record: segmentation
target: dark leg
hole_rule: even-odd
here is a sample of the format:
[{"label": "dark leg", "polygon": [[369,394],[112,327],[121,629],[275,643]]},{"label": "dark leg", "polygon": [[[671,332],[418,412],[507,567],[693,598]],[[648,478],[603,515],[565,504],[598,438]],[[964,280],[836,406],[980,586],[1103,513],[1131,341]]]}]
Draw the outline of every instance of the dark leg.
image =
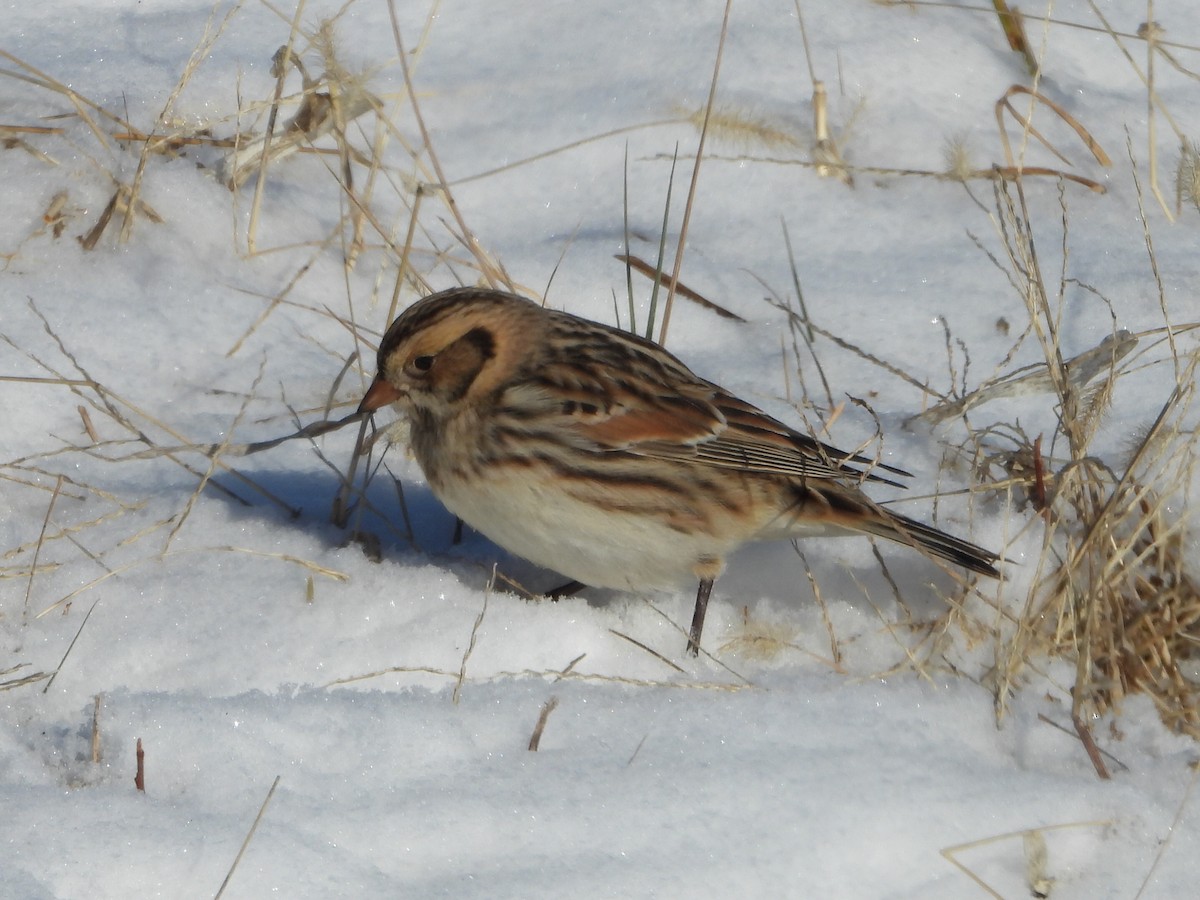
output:
[{"label": "dark leg", "polygon": [[577,581],[570,581],[547,592],[545,596],[551,600],[556,601],[564,597],[572,596],[587,586],[582,583]]},{"label": "dark leg", "polygon": [[706,579],[699,582],[693,618],[686,651],[693,656],[698,656],[700,641],[708,603],[714,583],[712,579]]}]

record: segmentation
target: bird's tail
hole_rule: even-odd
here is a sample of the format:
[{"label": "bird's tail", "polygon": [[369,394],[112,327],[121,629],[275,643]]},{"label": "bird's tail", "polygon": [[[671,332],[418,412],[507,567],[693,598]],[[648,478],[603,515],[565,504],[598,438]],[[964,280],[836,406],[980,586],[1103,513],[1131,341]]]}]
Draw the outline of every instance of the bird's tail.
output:
[{"label": "bird's tail", "polygon": [[921,548],[933,555],[966,568],[971,571],[999,579],[1000,573],[993,564],[1002,559],[999,555],[933,527],[889,511],[880,509],[881,515],[863,517],[857,522],[858,530],[899,543]]},{"label": "bird's tail", "polygon": [[864,495],[843,485],[829,484],[816,485],[811,483],[794,485],[794,498],[782,517],[764,532],[764,536],[788,538],[806,536],[864,534],[883,538],[918,549],[979,574],[995,578],[1002,577],[993,564],[1003,559],[999,555],[933,527],[893,512],[874,503]]}]

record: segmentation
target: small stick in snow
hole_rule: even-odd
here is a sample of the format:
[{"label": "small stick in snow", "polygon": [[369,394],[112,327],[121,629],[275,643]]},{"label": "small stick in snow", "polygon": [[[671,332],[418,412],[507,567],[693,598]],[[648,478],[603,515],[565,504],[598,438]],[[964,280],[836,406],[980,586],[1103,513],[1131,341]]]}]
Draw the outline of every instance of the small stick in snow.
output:
[{"label": "small stick in snow", "polygon": [[99,723],[99,718],[103,694],[97,694],[94,699],[94,704],[91,735],[91,757],[93,764],[98,764],[101,760],[101,743]]},{"label": "small stick in snow", "polygon": [[86,407],[82,405],[78,405],[77,410],[80,416],[86,433],[93,443],[98,443],[100,440],[92,422],[88,411]]},{"label": "small stick in snow", "polygon": [[1098,776],[1102,780],[1109,780],[1111,776],[1103,760],[1099,749],[1088,727],[1078,715],[1072,715],[1072,721],[1076,732],[1086,751],[1088,756],[1092,763]]},{"label": "small stick in snow", "polygon": [[559,702],[557,697],[553,696],[543,704],[539,716],[528,745],[528,750],[532,752],[538,751],[541,738],[549,716],[557,706]]}]

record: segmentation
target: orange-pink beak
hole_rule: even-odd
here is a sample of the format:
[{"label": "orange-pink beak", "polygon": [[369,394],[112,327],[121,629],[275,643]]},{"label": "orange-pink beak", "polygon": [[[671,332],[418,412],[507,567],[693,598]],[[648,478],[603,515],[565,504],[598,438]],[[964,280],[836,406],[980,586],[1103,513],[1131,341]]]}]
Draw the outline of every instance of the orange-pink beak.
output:
[{"label": "orange-pink beak", "polygon": [[396,388],[377,375],[370,387],[364,396],[358,408],[359,414],[375,411],[400,399],[402,395]]}]

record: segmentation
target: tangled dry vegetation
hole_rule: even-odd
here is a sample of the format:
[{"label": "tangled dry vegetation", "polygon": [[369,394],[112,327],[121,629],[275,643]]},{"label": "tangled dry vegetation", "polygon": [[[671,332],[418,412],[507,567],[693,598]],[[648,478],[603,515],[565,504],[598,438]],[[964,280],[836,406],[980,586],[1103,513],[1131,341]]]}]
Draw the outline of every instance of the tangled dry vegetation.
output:
[{"label": "tangled dry vegetation", "polygon": [[[1009,279],[1020,292],[1029,315],[1027,332],[1040,346],[1055,403],[1057,426],[1053,436],[1031,440],[1014,424],[971,430],[972,447],[986,478],[1002,483],[1012,496],[1037,515],[1029,521],[1044,531],[1032,592],[1002,631],[996,676],[998,705],[1021,681],[1024,670],[1049,657],[1073,661],[1072,715],[1078,729],[1093,716],[1115,709],[1126,695],[1142,692],[1153,699],[1167,725],[1200,738],[1200,582],[1186,555],[1190,488],[1195,482],[1197,458],[1196,414],[1193,405],[1199,351],[1183,352],[1180,338],[1199,327],[1200,323],[1172,323],[1160,289],[1164,326],[1138,335],[1117,331],[1087,358],[1065,359],[1060,342],[1065,273],[1053,294],[1047,290],[1023,193],[998,191],[996,219],[1005,246]],[[1091,450],[1120,379],[1143,354],[1126,355],[1144,341],[1148,354],[1165,347],[1169,355],[1155,364],[1171,367],[1174,385],[1153,418],[1131,437],[1127,457],[1110,466]],[[1153,261],[1153,244],[1147,231],[1147,246]],[[998,437],[1008,446],[997,451]]]},{"label": "tangled dry vegetation", "polygon": [[[1113,325],[1112,337],[1088,353],[1069,358],[1060,341],[1066,267],[1053,291],[1048,289],[1025,196],[1026,184],[1072,183],[1100,193],[1102,186],[1092,175],[1024,165],[1024,146],[1034,140],[1060,155],[1019,110],[1018,99],[1039,105],[1082,143],[1096,167],[1112,164],[1086,127],[1031,86],[1016,85],[996,101],[997,153],[989,166],[971,163],[961,142],[951,141],[945,167],[919,171],[850,164],[849,119],[839,135],[830,127],[824,83],[810,65],[814,116],[811,134],[749,112],[713,104],[630,129],[688,122],[738,154],[707,153],[707,162],[803,165],[853,186],[856,177],[928,177],[994,186],[993,203],[977,203],[996,228],[997,264],[1021,297],[1029,318],[995,376],[973,390],[937,397],[918,420],[960,429],[959,457],[973,463],[980,503],[999,496],[1023,512],[1012,517],[1043,536],[1032,589],[1026,597],[981,594],[967,581],[949,600],[951,612],[932,623],[902,622],[904,657],[919,668],[932,663],[948,637],[995,646],[991,683],[1001,712],[1012,693],[1065,658],[1074,666],[1072,715],[1082,735],[1091,717],[1114,709],[1132,692],[1149,695],[1169,726],[1200,738],[1200,590],[1194,565],[1186,558],[1189,490],[1197,472],[1194,389],[1198,354],[1183,351],[1181,338],[1198,323],[1172,323],[1164,305],[1162,328],[1133,335]],[[422,119],[408,66],[420,58],[421,37],[411,54],[397,47],[406,90],[394,99],[372,92],[370,75],[351,71],[338,48],[336,18],[307,30],[299,21],[280,21],[292,35],[274,55],[275,92],[241,107],[229,121],[182,127],[174,104],[228,23],[213,22],[152,129],[144,130],[5,51],[14,76],[45,96],[48,114],[69,116],[76,125],[5,125],[6,147],[32,153],[52,169],[55,141],[92,141],[136,156],[131,180],[107,171],[112,197],[95,221],[82,222],[65,188],[56,195],[29,238],[73,230],[86,250],[132,239],[135,229],[160,218],[141,196],[159,158],[192,153],[236,193],[251,190],[249,224],[237,243],[247,255],[270,251],[258,216],[275,168],[298,152],[324,159],[342,212],[332,231],[311,241],[313,257],[337,251],[348,269],[360,265],[367,252],[379,259],[372,328],[357,318],[351,301],[343,312],[309,307],[342,323],[370,358],[374,338],[406,299],[452,280],[521,289],[473,235],[457,206]],[[49,380],[75,393],[89,443],[6,461],[2,478],[48,495],[41,532],[4,551],[0,577],[36,581],[59,565],[48,548],[120,517],[140,504],[56,469],[54,457],[77,452],[115,462],[165,458],[193,473],[197,488],[171,516],[123,539],[123,545],[161,535],[155,559],[165,555],[202,490],[234,491],[245,502],[286,503],[236,469],[237,455],[268,448],[199,441],[93,380],[71,349],[60,344],[61,365],[28,355],[41,374],[8,380]],[[1090,449],[1121,378],[1155,353],[1156,365],[1173,367],[1175,387],[1120,464],[1105,463]],[[924,377],[900,371],[812,321],[796,276],[793,291],[773,294],[787,314],[801,382],[824,383],[804,400],[829,426],[839,407],[820,367],[819,345],[854,352],[925,391]],[[990,399],[1038,391],[1054,396],[1057,423],[1053,433],[1030,437],[1017,422],[984,424]],[[1166,202],[1151,155],[1151,190],[1169,216],[1200,202],[1197,151],[1153,93],[1152,72],[1147,95],[1180,138],[1173,205]],[[336,515],[366,544],[379,541],[359,524],[371,507],[352,470],[330,463],[346,484]],[[724,650],[761,656],[791,645],[791,633],[750,623]],[[65,495],[96,497],[107,511],[91,520],[52,526],[55,504]],[[291,411],[279,421],[332,420],[343,376],[361,361],[345,357],[324,408]],[[281,305],[299,303],[306,265],[276,294],[230,355]],[[628,255],[625,263],[687,298],[677,255],[674,274]],[[59,609],[137,561],[111,566],[100,556],[105,572],[39,612]],[[1014,372],[1011,361],[1028,341],[1041,348],[1042,364]],[[25,672],[3,671],[3,690],[50,679],[51,672]],[[1137,36],[1179,66],[1160,31]],[[307,560],[284,558],[318,577],[344,577]],[[578,146],[578,142],[474,177],[481,178]],[[296,436],[312,438],[345,420],[303,429]],[[390,525],[396,539],[409,540],[413,525]],[[842,649],[830,626],[832,664],[839,664]],[[1022,137],[1015,151],[1007,131],[1015,126]],[[810,582],[823,609],[821,586],[809,570]],[[789,153],[786,158],[755,155],[755,151]],[[1063,200],[1063,246],[1069,217]]]}]

